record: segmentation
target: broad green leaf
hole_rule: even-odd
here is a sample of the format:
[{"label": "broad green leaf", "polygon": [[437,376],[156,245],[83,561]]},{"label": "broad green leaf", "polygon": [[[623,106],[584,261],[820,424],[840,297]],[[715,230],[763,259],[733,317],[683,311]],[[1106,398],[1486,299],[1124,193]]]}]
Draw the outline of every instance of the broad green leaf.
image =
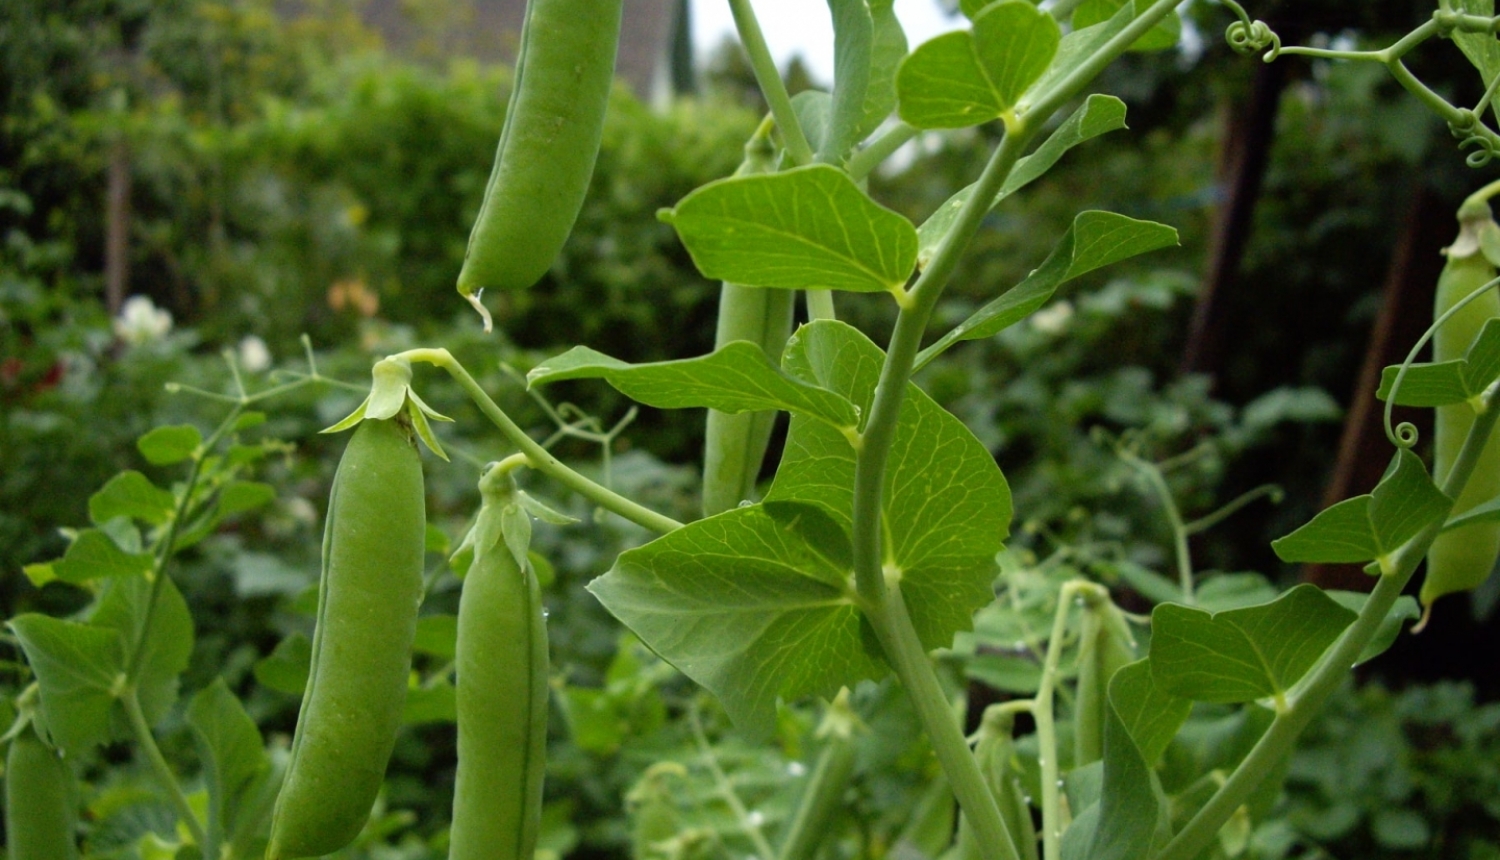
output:
[{"label": "broad green leaf", "polygon": [[[914,385],[907,386],[888,462],[882,501],[889,564],[900,573],[902,591],[921,640],[927,648],[948,647],[956,631],[970,629],[973,612],[993,599],[994,559],[1008,533],[1011,510],[1010,491],[991,454],[964,425]],[[827,426],[794,416],[790,424],[783,459],[766,500],[811,502],[825,508],[846,531],[852,526],[854,453],[843,436]],[[800,328],[787,345],[783,363],[791,374],[848,396],[864,413],[870,406],[884,356],[880,348],[850,325],[822,320]]]},{"label": "broad green leaf", "polygon": [[818,149],[817,159],[825,163],[839,163],[858,141],[860,128],[865,120],[867,92],[871,81],[874,22],[870,7],[865,0],[827,0],[832,16],[835,36],[834,45],[835,75],[828,129]]},{"label": "broad green leaf", "polygon": [[1477,394],[1482,392],[1500,376],[1500,319],[1493,318],[1487,321],[1466,354],[1465,381],[1470,393]]},{"label": "broad green leaf", "polygon": [[1177,231],[1169,226],[1103,211],[1085,211],[1076,216],[1072,225],[1045,261],[1020,283],[983,307],[918,355],[915,367],[921,368],[956,342],[988,337],[1023,319],[1047,302],[1062,283],[1102,267],[1133,256],[1178,244]]},{"label": "broad green leaf", "polygon": [[1500,497],[1476,506],[1453,518],[1445,523],[1443,530],[1445,532],[1483,523],[1500,522]]},{"label": "broad green leaf", "polygon": [[143,474],[134,470],[118,473],[89,498],[90,519],[97,525],[101,525],[111,519],[123,516],[152,525],[161,525],[169,520],[175,508],[175,500],[171,492],[157,487]]},{"label": "broad green leaf", "polygon": [[[1363,664],[1385,652],[1393,643],[1407,622],[1415,621],[1421,617],[1421,609],[1416,599],[1408,595],[1402,595],[1394,604],[1371,639],[1362,651],[1357,662]],[[1346,609],[1359,613],[1370,596],[1365,593],[1339,590],[1331,590],[1326,593]]]},{"label": "broad green leaf", "polygon": [[[1396,393],[1396,404],[1401,406],[1432,407],[1461,403],[1467,400],[1470,395],[1465,380],[1466,363],[1462,358],[1439,363],[1416,363],[1409,365]],[[1382,401],[1389,401],[1401,366],[1388,366],[1383,369],[1380,385],[1376,397]]]},{"label": "broad green leaf", "polygon": [[1298,585],[1269,604],[1214,613],[1176,604],[1158,605],[1152,613],[1152,637],[1148,662],[1157,686],[1170,694],[1206,702],[1234,703],[1281,696],[1306,673],[1356,616],[1313,585]]},{"label": "broad green leaf", "polygon": [[[1130,47],[1135,51],[1157,51],[1174,47],[1181,38],[1182,22],[1175,9]],[[1085,0],[1074,12],[1072,20],[1075,29],[1088,27],[1111,19],[1125,7],[1132,5],[1132,0]],[[1141,11],[1141,3],[1135,2],[1132,18]]]},{"label": "broad green leaf", "polygon": [[797,289],[834,289],[861,292],[887,291],[903,286],[915,266],[916,230],[908,220],[867,197],[842,170],[828,165],[811,165],[774,174],[733,177],[710,183],[694,191],[660,217],[674,226],[700,271],[709,278],[765,287]]},{"label": "broad green leaf", "polygon": [[102,578],[143,578],[153,570],[154,559],[150,553],[130,553],[120,548],[111,537],[98,529],[85,529],[79,533],[60,560],[51,563],[51,567],[56,577],[68,583],[79,584]]},{"label": "broad green leaf", "polygon": [[919,128],[960,128],[989,122],[1015,106],[1023,94],[1046,72],[1058,49],[1062,34],[1055,19],[1024,0],[1011,0],[990,5],[975,17],[972,30],[941,35],[918,47],[902,64],[896,76],[901,119]]},{"label": "broad green leaf", "polygon": [[414,686],[408,689],[404,703],[402,721],[407,725],[430,723],[451,723],[456,721],[456,690],[451,683],[439,683],[429,686]]},{"label": "broad green leaf", "polygon": [[589,585],[590,592],[655,652],[718,697],[737,726],[761,736],[774,729],[777,697],[790,700],[806,695],[833,696],[840,687],[880,675],[884,668],[853,594],[847,536],[829,516],[813,505],[768,503],[737,508],[690,524],[637,549],[621,554],[610,571]]},{"label": "broad green leaf", "polygon": [[[1151,671],[1147,661],[1138,661],[1116,672],[1109,689],[1110,706],[1106,713],[1103,761],[1103,780],[1098,819],[1087,856],[1092,860],[1135,860],[1149,855],[1153,840],[1166,813],[1161,790],[1147,758],[1133,736],[1116,702],[1129,703],[1134,725],[1153,741],[1152,748],[1157,757],[1186,718],[1190,703],[1161,694],[1151,683]],[[1140,710],[1154,705],[1164,707],[1166,714],[1141,714]]]},{"label": "broad green leaf", "polygon": [[215,519],[222,519],[235,514],[260,508],[274,500],[276,496],[275,488],[266,483],[246,481],[233,481],[225,486],[220,493],[216,506]]},{"label": "broad green leaf", "polygon": [[270,767],[259,730],[222,678],[220,677],[193,696],[187,709],[186,721],[192,731],[209,796],[208,827],[212,839],[219,841],[234,828],[236,814],[247,791]]},{"label": "broad green leaf", "polygon": [[200,431],[193,425],[172,425],[154,428],[137,440],[137,447],[147,460],[154,465],[169,465],[188,460],[196,454],[203,440]]},{"label": "broad green leaf", "polygon": [[[1126,105],[1113,95],[1091,94],[1082,106],[1072,114],[1031,154],[1018,160],[990,208],[1044,174],[1072,147],[1105,133],[1125,127]],[[973,195],[975,186],[971,184],[953,195],[922,224],[918,231],[918,266],[924,267],[956,220],[961,209]]]},{"label": "broad green leaf", "polygon": [[[1452,34],[1452,39],[1479,72],[1483,83],[1488,87],[1500,72],[1500,44],[1493,33],[1468,33],[1456,30]],[[1468,14],[1489,17],[1494,17],[1494,0],[1455,0],[1455,11],[1462,11]]]},{"label": "broad green leaf", "polygon": [[1282,560],[1290,562],[1351,563],[1385,558],[1431,523],[1443,521],[1454,503],[1434,485],[1419,457],[1406,449],[1400,449],[1385,476],[1371,494],[1348,499],[1327,509],[1296,531],[1272,543],[1272,548]]},{"label": "broad green leaf", "polygon": [[457,622],[456,616],[450,614],[422,615],[417,622],[414,643],[414,651],[447,660],[453,660],[456,654]]},{"label": "broad green leaf", "polygon": [[820,148],[826,138],[831,121],[832,97],[829,93],[819,90],[808,89],[801,92],[792,98],[793,110],[798,119],[798,123],[810,145],[815,149]]},{"label": "broad green leaf", "polygon": [[254,664],[253,671],[258,683],[270,689],[300,697],[305,691],[311,662],[311,643],[307,636],[296,631],[279,642],[271,654]]},{"label": "broad green leaf", "polygon": [[960,0],[960,10],[962,14],[972,20],[986,7],[997,0]]},{"label": "broad green leaf", "polygon": [[[184,599],[174,583],[167,578],[156,594],[156,607],[151,619],[149,636],[142,646],[141,668],[137,683],[138,699],[149,724],[154,725],[168,714],[177,700],[180,675],[187,667],[192,652],[194,638],[191,614]],[[147,632],[145,628],[153,583],[143,578],[113,579],[98,601],[89,619],[90,625],[115,631],[130,653]],[[120,728],[123,734],[126,727],[122,721]]]},{"label": "broad green leaf", "polygon": [[1109,683],[1110,703],[1122,725],[1134,742],[1147,767],[1154,767],[1189,715],[1192,704],[1190,700],[1173,695],[1158,687],[1152,677],[1149,661],[1144,659],[1120,668]]},{"label": "broad green leaf", "polygon": [[633,400],[659,408],[710,408],[731,414],[769,410],[780,410],[809,415],[837,427],[854,427],[859,421],[858,411],[846,398],[793,377],[774,365],[758,345],[745,341],[732,341],[707,356],[680,360],[632,365],[580,345],[535,367],[527,374],[528,386],[569,379],[601,378]]},{"label": "broad green leaf", "polygon": [[869,79],[865,94],[864,115],[855,137],[861,140],[874,132],[891,114],[897,105],[896,78],[898,69],[908,50],[907,38],[894,10],[894,0],[870,0],[869,5],[873,26]]},{"label": "broad green leaf", "polygon": [[1092,844],[1099,825],[1100,805],[1096,802],[1075,815],[1072,821],[1064,831],[1060,843],[1060,860],[1092,860]]},{"label": "broad green leaf", "polygon": [[10,620],[9,627],[16,636],[37,679],[40,695],[40,715],[53,742],[70,754],[78,754],[109,740],[116,685],[123,679],[125,657],[123,641],[114,631],[38,614],[23,614]]}]

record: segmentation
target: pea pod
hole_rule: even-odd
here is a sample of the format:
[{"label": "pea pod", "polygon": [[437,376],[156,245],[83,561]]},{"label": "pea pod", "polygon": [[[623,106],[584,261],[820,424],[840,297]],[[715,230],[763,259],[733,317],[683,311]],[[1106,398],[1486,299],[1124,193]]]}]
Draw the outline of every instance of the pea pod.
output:
[{"label": "pea pod", "polygon": [[[990,706],[983,715],[974,753],[1002,815],[1018,856],[1024,860],[1038,860],[1037,834],[1029,805],[1018,781],[1018,773],[1013,761],[1015,755],[1013,735],[1014,715],[998,706]],[[973,827],[961,815],[958,838],[958,860],[977,860],[984,855]]]},{"label": "pea pod", "polygon": [[825,742],[778,851],[777,860],[807,860],[816,856],[820,847],[830,836],[830,827],[842,805],[854,771],[855,759],[854,731],[860,724],[849,702],[848,687],[841,690],[826,712],[818,732]]},{"label": "pea pod", "polygon": [[407,687],[418,606],[422,598],[425,519],[423,474],[413,432],[404,415],[393,419],[361,421],[348,444],[334,478],[323,542],[323,564],[309,678],[294,736],[288,772],[274,808],[267,860],[326,855],[349,844],[363,828],[382,782],[401,718]]},{"label": "pea pod", "polygon": [[1102,758],[1105,710],[1108,706],[1108,688],[1115,671],[1136,659],[1127,625],[1120,612],[1103,592],[1084,592],[1084,612],[1081,626],[1078,665],[1077,694],[1074,706],[1074,767],[1080,767]]},{"label": "pea pod", "polygon": [[539,281],[561,249],[581,209],[598,154],[622,19],[622,0],[528,0],[513,85],[495,160],[456,287],[484,316],[489,329],[489,317],[476,295],[481,289],[521,290]]},{"label": "pea pod", "polygon": [[[1419,595],[1425,607],[1447,593],[1471,590],[1486,580],[1500,555],[1500,523],[1480,523],[1440,534],[1427,555],[1427,572]],[[1460,212],[1460,235],[1447,252],[1448,258],[1438,284],[1434,312],[1439,316],[1496,276],[1496,267],[1485,255],[1485,247],[1500,247],[1500,226],[1493,220],[1487,203],[1466,206]],[[1493,287],[1459,311],[1436,331],[1433,340],[1434,360],[1439,362],[1463,358],[1487,320],[1500,316],[1500,295]],[[1440,484],[1451,470],[1476,415],[1470,404],[1462,403],[1436,408],[1433,476]],[[1451,513],[1454,517],[1500,494],[1500,434],[1492,434]]]},{"label": "pea pod", "polygon": [[548,714],[548,642],[539,584],[529,564],[519,562],[529,538],[529,519],[516,500],[513,478],[498,464],[487,471],[480,482],[483,504],[470,538],[475,555],[464,580],[459,609],[456,658],[457,684],[458,761],[449,854],[451,860],[531,860],[540,828]]},{"label": "pea pod", "polygon": [[75,812],[71,770],[55,751],[45,745],[29,725],[12,740],[6,762],[6,794],[5,817],[7,857],[11,860],[68,860],[77,856],[74,835]]}]

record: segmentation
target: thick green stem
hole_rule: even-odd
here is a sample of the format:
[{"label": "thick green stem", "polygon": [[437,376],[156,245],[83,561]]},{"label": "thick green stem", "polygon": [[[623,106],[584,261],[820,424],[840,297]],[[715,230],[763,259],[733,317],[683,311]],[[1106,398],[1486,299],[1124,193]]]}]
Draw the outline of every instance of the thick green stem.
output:
[{"label": "thick green stem", "polygon": [[647,508],[587,478],[565,465],[529,436],[498,407],[477,382],[447,350],[439,349],[412,349],[395,356],[414,362],[425,362],[446,370],[465,391],[479,408],[527,458],[531,467],[548,475],[601,507],[653,531],[664,534],[682,527],[682,523]]},{"label": "thick green stem", "polygon": [[219,846],[210,844],[206,830],[189,803],[156,742],[140,704],[136,688],[132,685],[126,687],[120,698],[138,746],[145,754],[148,765],[179,815],[186,824],[206,860],[216,860],[219,856]]},{"label": "thick green stem", "polygon": [[750,0],[729,0],[738,33],[747,53],[758,84],[780,129],[787,152],[796,164],[807,164],[813,161],[815,154],[806,137],[797,118],[787,91],[767,45]]},{"label": "thick green stem", "polygon": [[[1442,528],[1442,522],[1431,523],[1396,552],[1388,573],[1382,575],[1355,621],[1317,665],[1294,699],[1278,714],[1260,740],[1209,801],[1166,846],[1155,860],[1193,860],[1210,844],[1218,832],[1270,772],[1289,754],[1300,734],[1355,665],[1362,651],[1377,631]],[[1499,404],[1493,403],[1475,419],[1458,457],[1441,488],[1451,498],[1457,498],[1470,477],[1500,415]]]},{"label": "thick green stem", "polygon": [[849,784],[855,759],[853,742],[849,737],[830,736],[821,752],[782,843],[776,860],[811,860],[827,836],[827,830]]},{"label": "thick green stem", "polygon": [[832,290],[806,290],[805,295],[805,300],[808,317],[810,321],[823,320],[836,320],[837,316]]},{"label": "thick green stem", "polygon": [[887,589],[880,607],[866,611],[887,658],[915,706],[918,717],[961,808],[978,835],[984,860],[1020,860],[995,800],[954,716],[930,658],[917,636],[898,588]]},{"label": "thick green stem", "polygon": [[904,144],[915,138],[920,130],[902,121],[871,141],[866,147],[855,152],[847,161],[845,167],[846,171],[854,181],[859,182],[865,179],[882,163]]},{"label": "thick green stem", "polygon": [[1043,821],[1043,855],[1046,860],[1059,860],[1062,830],[1061,818],[1059,749],[1056,738],[1053,700],[1068,618],[1076,596],[1082,589],[1099,587],[1086,581],[1070,581],[1061,587],[1038,691],[1031,710],[1036,724],[1039,749],[1039,767],[1041,771],[1041,805]]}]

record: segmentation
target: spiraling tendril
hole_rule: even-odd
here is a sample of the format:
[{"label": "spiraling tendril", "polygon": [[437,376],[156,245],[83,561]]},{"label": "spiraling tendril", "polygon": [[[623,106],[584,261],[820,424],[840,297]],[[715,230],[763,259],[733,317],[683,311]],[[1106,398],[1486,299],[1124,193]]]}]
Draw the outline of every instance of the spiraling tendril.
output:
[{"label": "spiraling tendril", "polygon": [[1472,168],[1485,166],[1495,157],[1500,148],[1492,134],[1485,134],[1488,130],[1483,125],[1474,111],[1464,108],[1459,110],[1459,118],[1449,123],[1450,133],[1460,141],[1458,145],[1460,149],[1475,148],[1466,157],[1466,164]]},{"label": "spiraling tendril", "polygon": [[1225,37],[1232,50],[1243,55],[1251,55],[1266,50],[1263,60],[1268,63],[1276,59],[1280,54],[1282,45],[1279,36],[1263,21],[1240,20],[1231,23],[1226,30]]},{"label": "spiraling tendril", "polygon": [[1398,394],[1405,379],[1419,352],[1433,337],[1438,329],[1463,308],[1500,284],[1500,277],[1487,282],[1458,301],[1432,323],[1412,348],[1398,370],[1385,401],[1383,420],[1388,440],[1397,448],[1410,449],[1415,445],[1418,438],[1418,430],[1409,422],[1402,422],[1392,428],[1392,411],[1398,401]]}]

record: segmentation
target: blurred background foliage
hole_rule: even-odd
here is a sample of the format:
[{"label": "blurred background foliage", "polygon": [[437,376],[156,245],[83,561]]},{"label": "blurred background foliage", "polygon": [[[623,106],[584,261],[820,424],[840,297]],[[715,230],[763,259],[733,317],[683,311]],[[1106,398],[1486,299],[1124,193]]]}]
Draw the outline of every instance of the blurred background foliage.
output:
[{"label": "blurred background foliage", "polygon": [[[315,0],[291,9],[263,0],[18,0],[0,6],[0,610],[66,612],[80,601],[65,585],[34,589],[19,571],[67,545],[57,529],[85,522],[88,496],[119,469],[143,467],[133,441],[153,425],[217,422],[223,404],[164,388],[165,383],[228,392],[236,373],[254,388],[278,371],[306,370],[300,336],[309,335],[320,372],[353,384],[277,400],[264,434],[287,443],[261,470],[281,495],[271,509],[192,549],[177,572],[200,630],[187,690],[224,675],[268,732],[291,732],[297,697],[256,683],[253,668],[307,621],[305,593],[316,577],[321,511],[341,441],[315,434],[357,404],[373,358],[416,345],[446,345],[521,423],[543,437],[558,428],[557,405],[528,397],[515,373],[578,342],[634,362],[682,357],[711,350],[717,287],[701,278],[655,210],[732,171],[761,112],[746,63],[733,47],[704,59],[696,95],[648,102],[622,88],[614,95],[596,177],[573,237],[542,285],[495,300],[499,333],[487,338],[452,288],[503,118],[509,71],[469,59],[392,53],[347,3]],[[1398,273],[1393,251],[1424,223],[1446,244],[1457,200],[1490,176],[1465,169],[1442,128],[1372,67],[1280,60],[1266,135],[1238,128],[1267,73],[1221,45],[1222,8],[1193,3],[1191,39],[1178,53],[1130,56],[1099,83],[1128,102],[1130,128],[1080,147],[1043,180],[991,215],[938,315],[950,325],[1037,266],[1080,208],[1104,208],[1175,225],[1183,247],[1081,279],[1027,323],[952,352],[919,378],[995,452],[1017,496],[1016,548],[1043,557],[1062,546],[1099,547],[1100,576],[1131,566],[1170,571],[1170,534],[1161,505],[1109,443],[1125,437],[1147,458],[1182,457],[1166,475],[1177,505],[1194,517],[1266,482],[1287,489],[1281,506],[1258,502],[1191,544],[1202,570],[1259,571],[1286,584],[1304,573],[1278,565],[1266,545],[1321,507],[1373,323]],[[1278,826],[1257,835],[1256,856],[1497,857],[1497,791],[1494,700],[1500,678],[1470,657],[1482,637],[1493,651],[1495,578],[1471,605],[1455,597],[1417,643],[1407,638],[1371,669],[1393,686],[1349,690],[1294,763]],[[538,527],[537,548],[556,570],[548,592],[558,685],[547,850],[620,857],[632,839],[624,799],[654,761],[696,755],[683,714],[702,706],[708,732],[719,738],[728,724],[677,677],[628,640],[581,587],[644,534],[610,517],[588,528]],[[402,737],[385,801],[394,812],[363,850],[422,858],[439,849],[453,762],[451,730],[424,722]],[[609,480],[678,517],[692,517],[702,416],[644,410],[609,445]],[[418,382],[428,402],[459,420],[440,429],[456,460],[428,465],[429,518],[455,543],[475,505],[476,465],[507,451],[447,379],[426,373]],[[876,198],[918,221],[974,175],[994,131],[922,137],[870,181]],[[870,774],[849,814],[866,822],[855,851],[883,853],[922,836],[902,821],[934,777],[918,749],[869,741]],[[1430,4],[1267,3],[1251,10],[1304,39],[1379,43],[1421,19]],[[1184,360],[1223,239],[1216,232],[1253,139],[1264,160],[1206,365]],[[627,415],[628,403],[601,385],[572,383],[550,392],[605,429]],[[777,760],[746,752],[737,775],[788,768],[804,751],[816,714],[787,711]],[[672,790],[706,831],[737,840],[698,773]],[[860,713],[902,739],[916,730],[885,686],[860,690]],[[879,336],[892,322],[888,303],[843,297],[840,314]],[[1464,91],[1458,67],[1424,55],[1417,64],[1433,86]],[[602,466],[597,443],[560,437],[558,453]],[[437,584],[428,611],[453,611],[457,579]],[[121,846],[150,829],[150,820],[115,821]],[[1367,720],[1380,726],[1380,743],[1361,740]],[[818,84],[794,67],[794,89]],[[567,507],[558,487],[536,488]],[[112,258],[111,229],[125,237]]]}]

